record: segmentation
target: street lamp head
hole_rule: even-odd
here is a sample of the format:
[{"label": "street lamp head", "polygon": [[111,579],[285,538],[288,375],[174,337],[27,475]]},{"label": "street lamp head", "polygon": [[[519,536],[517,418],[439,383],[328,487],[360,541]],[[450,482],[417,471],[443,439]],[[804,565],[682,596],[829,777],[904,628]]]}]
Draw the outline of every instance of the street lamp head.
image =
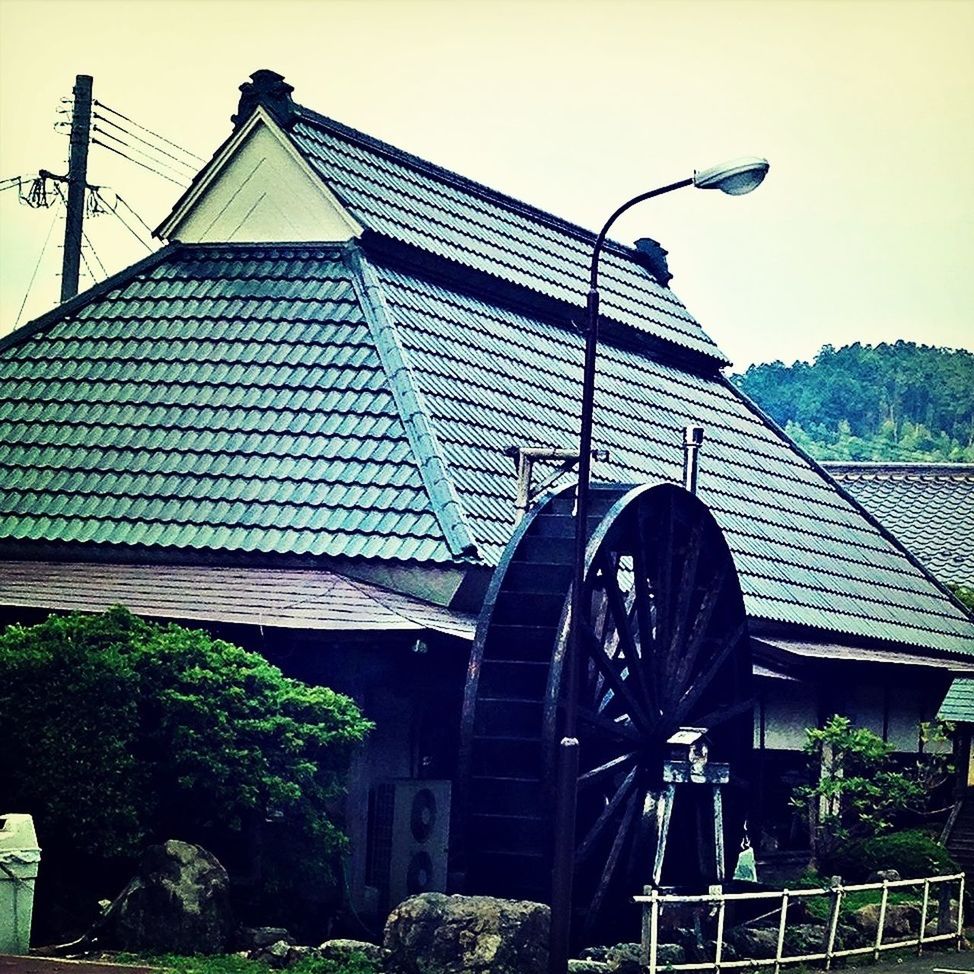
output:
[{"label": "street lamp head", "polygon": [[718,189],[730,195],[741,195],[751,192],[761,184],[769,169],[769,164],[766,159],[755,157],[746,157],[727,162],[702,171],[695,171],[693,178],[693,186],[703,189]]}]

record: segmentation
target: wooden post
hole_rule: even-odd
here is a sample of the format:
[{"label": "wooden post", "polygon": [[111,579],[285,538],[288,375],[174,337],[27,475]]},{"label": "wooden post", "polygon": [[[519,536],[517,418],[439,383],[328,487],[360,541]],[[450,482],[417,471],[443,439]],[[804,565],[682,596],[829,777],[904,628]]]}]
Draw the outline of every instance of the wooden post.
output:
[{"label": "wooden post", "polygon": [[833,900],[832,904],[825,951],[826,957],[825,969],[830,971],[832,963],[834,948],[843,892],[843,888],[840,885],[833,888]]},{"label": "wooden post", "polygon": [[67,207],[66,214],[60,299],[62,303],[78,294],[78,288],[87,178],[87,163],[91,121],[93,77],[85,75],[78,75],[73,89],[74,99],[70,140]]},{"label": "wooden post", "polygon": [[718,914],[716,934],[715,957],[715,972],[719,972],[722,960],[724,927],[725,923],[726,905],[726,900],[718,886],[717,890],[718,904]]},{"label": "wooden post", "polygon": [[917,954],[921,957],[923,950],[923,945],[926,934],[927,918],[929,903],[930,885],[929,878],[924,880],[921,919],[919,933]]},{"label": "wooden post", "polygon": [[876,936],[873,953],[874,961],[878,962],[881,951],[881,945],[883,941],[885,921],[888,901],[888,880],[884,879],[882,893]]},{"label": "wooden post", "polygon": [[787,913],[789,906],[789,892],[786,888],[782,893],[781,910],[780,914],[777,945],[774,968],[774,974],[779,974],[783,955],[785,937],[787,922]]},{"label": "wooden post", "polygon": [[656,974],[657,966],[658,940],[659,900],[659,891],[654,887],[651,892],[650,917],[650,938],[648,964],[649,974]]},{"label": "wooden post", "polygon": [[966,874],[962,874],[959,881],[958,898],[957,927],[957,951],[963,949],[963,943],[964,939],[963,935],[965,882]]}]

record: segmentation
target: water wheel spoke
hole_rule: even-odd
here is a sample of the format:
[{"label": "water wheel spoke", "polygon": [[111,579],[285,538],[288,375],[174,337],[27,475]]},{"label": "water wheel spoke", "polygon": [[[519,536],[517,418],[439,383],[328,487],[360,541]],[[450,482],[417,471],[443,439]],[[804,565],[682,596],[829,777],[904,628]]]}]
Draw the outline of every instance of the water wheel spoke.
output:
[{"label": "water wheel spoke", "polygon": [[721,670],[737,649],[740,640],[744,637],[745,628],[742,623],[724,642],[720,650],[716,653],[703,670],[696,675],[691,686],[687,688],[676,704],[674,712],[682,721],[697,703],[702,695],[718,676]]},{"label": "water wheel spoke", "polygon": [[[693,600],[697,570],[702,545],[704,521],[697,521],[692,526],[686,549],[683,553],[683,561],[679,586],[677,590],[670,637],[660,666],[666,674],[678,672],[688,629],[691,623],[690,617]],[[679,686],[674,680],[664,684],[667,690],[665,703],[672,704],[674,699],[673,690],[678,690]]]},{"label": "water wheel spoke", "polygon": [[575,858],[577,863],[583,862],[591,852],[598,840],[608,827],[613,816],[620,805],[629,794],[635,784],[638,768],[633,768],[619,786],[581,842],[577,847]]},{"label": "water wheel spoke", "polygon": [[705,592],[684,649],[680,657],[680,662],[672,677],[675,688],[685,686],[697,663],[697,656],[709,633],[714,612],[725,590],[732,568],[723,563],[710,581]]},{"label": "water wheel spoke", "polygon": [[627,764],[633,762],[636,757],[636,752],[631,751],[614,758],[597,767],[585,772],[579,776],[578,781],[579,787],[584,787],[605,776],[606,774],[615,773]]},{"label": "water wheel spoke", "polygon": [[739,700],[734,703],[718,707],[705,714],[693,716],[694,722],[711,730],[730,720],[740,716],[753,709],[753,698],[749,697],[747,699]]},{"label": "water wheel spoke", "polygon": [[[636,690],[645,702],[648,713],[655,714],[657,710],[651,681],[645,672],[645,660],[652,652],[652,632],[648,625],[644,630],[639,611],[646,612],[647,606],[645,598],[640,610],[640,574],[636,568],[631,598],[624,595],[614,574],[605,576],[607,602],[613,617],[622,653],[626,661],[628,670],[633,679]],[[637,648],[632,629],[632,609],[634,604],[636,609],[638,630],[640,634],[640,647]]]},{"label": "water wheel spoke", "polygon": [[[666,645],[669,641],[672,621],[670,617],[674,547],[674,506],[668,497],[661,505],[662,510],[656,511],[656,522],[659,529],[656,534],[655,557],[655,570],[652,574],[656,596],[655,605],[656,639],[660,645]],[[647,520],[649,512],[641,508],[639,514],[640,537],[643,542],[640,548],[645,547],[648,551],[647,537],[653,537]],[[643,572],[645,577],[651,577]]]},{"label": "water wheel spoke", "polygon": [[592,727],[600,730],[606,735],[613,738],[620,739],[638,745],[643,744],[643,737],[634,727],[628,715],[621,719],[613,719],[596,713],[587,707],[578,706],[578,718]]},{"label": "water wheel spoke", "polygon": [[590,921],[598,917],[607,894],[622,852],[630,833],[635,815],[640,806],[640,793],[638,789],[628,799],[620,824],[608,855],[592,900],[589,915]]},{"label": "water wheel spoke", "polygon": [[591,631],[587,629],[583,630],[586,635],[591,659],[600,670],[608,683],[624,705],[627,713],[632,720],[644,733],[648,733],[650,729],[650,722],[641,705],[637,700],[628,682],[622,678],[621,665],[617,671],[616,666],[622,661],[610,659]]}]

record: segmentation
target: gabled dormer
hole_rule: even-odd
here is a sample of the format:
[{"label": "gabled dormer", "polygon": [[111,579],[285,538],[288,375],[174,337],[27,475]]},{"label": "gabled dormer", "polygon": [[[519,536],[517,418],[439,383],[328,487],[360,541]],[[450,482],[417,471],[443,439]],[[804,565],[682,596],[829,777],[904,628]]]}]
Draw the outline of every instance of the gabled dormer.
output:
[{"label": "gabled dormer", "polygon": [[254,81],[243,86],[238,114],[234,116],[235,131],[202,170],[155,233],[161,238],[186,243],[222,243],[341,242],[361,235],[362,227],[310,166],[285,133],[290,86],[285,85],[284,100],[278,90],[284,80],[273,72],[263,70],[252,75]]}]

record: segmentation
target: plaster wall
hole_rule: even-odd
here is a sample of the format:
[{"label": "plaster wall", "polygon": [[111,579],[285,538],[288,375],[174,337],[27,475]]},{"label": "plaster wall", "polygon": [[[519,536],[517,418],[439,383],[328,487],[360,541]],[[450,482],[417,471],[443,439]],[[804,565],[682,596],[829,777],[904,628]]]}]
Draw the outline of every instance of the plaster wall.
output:
[{"label": "plaster wall", "polygon": [[169,233],[169,239],[189,243],[239,242],[243,243],[304,242],[340,242],[355,236],[356,225],[320,180],[306,169],[265,124],[259,124],[250,133],[181,220]]}]

